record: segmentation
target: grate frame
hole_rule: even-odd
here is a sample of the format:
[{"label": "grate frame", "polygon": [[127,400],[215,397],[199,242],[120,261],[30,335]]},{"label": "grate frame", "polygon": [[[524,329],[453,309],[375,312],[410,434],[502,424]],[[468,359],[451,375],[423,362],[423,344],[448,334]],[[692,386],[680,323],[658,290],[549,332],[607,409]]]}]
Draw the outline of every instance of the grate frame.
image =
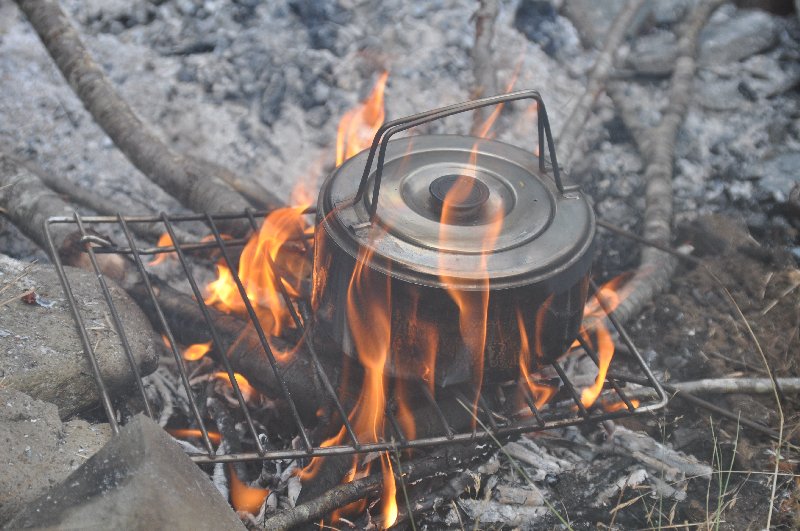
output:
[{"label": "grate frame", "polygon": [[[477,423],[471,430],[458,432],[452,428],[426,385],[418,384],[420,394],[433,409],[445,435],[412,439],[405,437],[392,411],[392,400],[387,401],[386,415],[394,435],[391,439],[368,443],[359,440],[348,419],[347,412],[323,368],[310,340],[308,354],[318,376],[344,423],[349,443],[327,447],[315,446],[310,439],[273,354],[265,332],[258,320],[234,265],[231,249],[245,246],[247,238],[225,239],[219,231],[218,221],[245,220],[255,232],[260,228],[257,219],[263,219],[273,211],[247,210],[237,213],[170,216],[163,212],[156,216],[82,216],[77,212],[71,217],[52,217],[45,221],[44,226],[48,247],[96,383],[101,403],[114,433],[119,433],[119,423],[111,394],[102,377],[94,349],[51,232],[52,225],[75,225],[111,316],[111,320],[130,365],[147,415],[154,416],[124,327],[97,259],[98,254],[113,254],[129,256],[145,286],[175,360],[180,379],[189,400],[193,420],[200,431],[205,453],[188,453],[197,463],[216,463],[306,458],[431,447],[488,440],[494,438],[617,419],[656,411],[666,405],[668,396],[649,368],[624,327],[600,298],[599,302],[639,374],[608,372],[603,390],[611,389],[625,407],[616,411],[587,410],[580,401],[580,393],[570,380],[558,360],[551,364],[562,387],[566,388],[572,404],[547,404],[540,411],[522,377],[514,384],[520,389],[531,416],[522,420],[509,420],[489,408],[487,402],[479,397],[478,408],[483,415],[484,422]],[[289,408],[300,438],[301,448],[270,450],[265,448],[226,355],[220,356],[256,451],[225,452],[213,447],[195,395],[190,385],[186,366],[171,328],[155,293],[142,257],[166,253],[175,253],[216,346],[225,352],[194,275],[186,251],[218,250],[229,268],[245,305],[249,322],[253,325]],[[161,223],[174,245],[139,248],[129,226],[137,223]],[[306,333],[305,323],[310,313],[308,301],[291,299],[269,255],[267,261],[294,323],[301,335]],[[200,221],[210,228],[214,240],[190,242],[179,242],[175,233],[176,224]],[[623,389],[629,382],[653,390],[654,400],[642,400],[636,408]],[[89,228],[101,225],[112,225],[124,234],[128,246],[118,246]],[[592,346],[579,337],[581,347],[597,366],[599,357]],[[312,207],[302,211],[306,215],[316,215],[316,210]],[[591,287],[596,292],[599,288],[592,280]]]}]

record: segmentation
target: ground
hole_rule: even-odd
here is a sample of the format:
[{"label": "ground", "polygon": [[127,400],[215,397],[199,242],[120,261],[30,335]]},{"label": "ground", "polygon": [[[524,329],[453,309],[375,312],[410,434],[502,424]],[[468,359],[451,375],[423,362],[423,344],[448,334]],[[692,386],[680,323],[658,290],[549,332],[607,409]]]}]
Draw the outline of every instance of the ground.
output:
[{"label": "ground", "polygon": [[[389,119],[469,98],[474,3],[467,0],[416,2],[185,0],[89,1],[63,1],[90,49],[133,108],[176,147],[214,160],[252,177],[286,199],[301,180],[313,189],[333,166],[333,146],[338,118],[366,94],[382,70],[391,72],[385,101]],[[761,358],[744,322],[723,291],[700,266],[681,264],[671,287],[630,324],[634,338],[657,373],[673,381],[728,375],[763,376],[767,366],[778,376],[798,376],[800,281],[800,206],[797,170],[800,165],[800,98],[797,91],[800,26],[796,17],[758,13],[763,44],[752,40],[727,46],[699,67],[696,94],[678,139],[675,174],[676,246],[687,242],[730,291],[765,353]],[[94,123],[55,69],[38,39],[11,2],[0,2],[0,138],[4,148],[79,186],[95,188],[132,212],[183,211],[180,205],[137,172]],[[712,482],[710,500],[722,499],[726,507],[718,518],[706,504],[708,480],[691,484],[689,501],[654,512],[664,500],[643,498],[622,510],[613,522],[624,527],[655,527],[670,523],[716,522],[731,529],[757,528],[764,523],[775,456],[772,440],[709,415],[676,399],[662,415],[619,423],[646,430],[659,440],[711,463],[716,449],[722,452],[720,471],[736,470],[722,496]],[[501,87],[516,77],[516,88],[540,88],[558,133],[580,93],[597,52],[586,46],[587,30],[565,15],[582,2],[567,2],[560,12],[548,2],[502,1],[493,56]],[[643,205],[642,163],[631,137],[607,96],[601,96],[581,138],[583,155],[575,161],[570,174],[593,196],[599,217],[638,233]],[[641,57],[667,48],[690,1],[670,1],[646,22],[632,58],[617,75],[629,86],[643,123],[656,124],[665,103],[666,77]],[[599,282],[634,268],[638,261],[638,244],[601,232],[594,270]],[[565,476],[551,488],[576,528],[611,523],[608,507],[587,511],[575,485],[586,478]],[[798,526],[800,496],[793,484],[797,457],[793,448],[783,452],[775,518],[786,529]],[[776,404],[771,395],[715,397],[715,403],[773,427],[779,425]],[[511,106],[496,125],[499,139],[524,146],[535,133],[525,108]],[[17,258],[46,260],[44,254],[0,219],[0,248]],[[722,39],[730,26],[751,13],[726,4],[714,17],[705,40]],[[792,395],[782,397],[785,439],[797,443],[798,402]],[[431,131],[465,133],[470,121],[465,117]],[[613,1],[592,22],[609,22]],[[621,457],[609,457],[612,469],[628,466]],[[743,57],[728,57],[730,50],[751,50]],[[602,437],[602,429],[586,429],[587,437]],[[634,497],[623,493],[621,504]]]}]

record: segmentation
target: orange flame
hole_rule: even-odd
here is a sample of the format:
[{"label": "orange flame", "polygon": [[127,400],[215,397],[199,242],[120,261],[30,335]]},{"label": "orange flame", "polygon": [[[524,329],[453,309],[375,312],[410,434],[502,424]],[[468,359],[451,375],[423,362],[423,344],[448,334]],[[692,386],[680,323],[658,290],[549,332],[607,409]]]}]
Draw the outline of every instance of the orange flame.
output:
[{"label": "orange flame", "polygon": [[[606,307],[609,312],[614,311],[623,298],[618,290],[619,285],[628,275],[621,275],[604,284],[587,304],[584,313],[584,322],[592,323],[590,328],[594,330],[597,339],[598,373],[594,384],[584,389],[581,394],[581,402],[586,409],[594,403],[602,391],[608,369],[615,351],[615,346],[611,335],[605,323]],[[588,331],[582,328],[581,333],[588,343]]]},{"label": "orange flame", "polygon": [[231,502],[236,511],[248,512],[252,514],[258,514],[265,500],[270,492],[268,489],[256,488],[245,485],[239,478],[233,466],[229,463],[230,485],[231,487],[230,492]]},{"label": "orange flame", "polygon": [[[613,412],[621,410],[627,410],[627,405],[623,402],[611,402],[601,401],[601,406],[605,412]],[[630,401],[634,409],[639,407],[640,403],[637,399],[631,399]]]},{"label": "orange flame", "polygon": [[[473,383],[475,390],[475,400],[473,404],[473,417],[477,414],[477,399],[481,391],[483,376],[484,354],[487,332],[489,297],[489,288],[488,259],[493,245],[501,231],[503,220],[503,209],[497,208],[492,216],[485,224],[475,226],[475,230],[483,232],[480,262],[477,268],[481,278],[477,281],[478,289],[469,290],[459,287],[459,278],[448,276],[447,253],[439,252],[439,275],[444,284],[449,295],[459,309],[459,327],[463,342],[473,361]],[[458,225],[458,214],[457,205],[466,199],[472,192],[475,180],[463,176],[458,178],[447,193],[443,202],[440,220],[439,240],[442,245],[453,241],[457,238],[452,228]],[[471,153],[468,168],[474,168],[477,160],[477,142]],[[474,417],[473,424],[478,420]]]},{"label": "orange flame", "polygon": [[[520,335],[521,346],[519,360],[521,373],[534,399],[535,406],[539,409],[545,405],[555,393],[556,389],[550,386],[540,385],[534,382],[531,377],[529,369],[531,352],[529,346],[528,333],[527,333],[521,310],[517,307],[517,318]],[[537,356],[541,356],[541,332],[543,324],[543,317],[552,300],[552,296],[543,303],[537,313],[536,320],[536,335],[535,339],[537,346]]]},{"label": "orange flame", "polygon": [[384,102],[384,93],[389,71],[384,71],[376,83],[369,97],[361,104],[347,112],[340,120],[337,133],[336,152],[336,165],[338,166],[351,157],[370,145],[378,129],[383,123],[385,117]]},{"label": "orange flame", "polygon": [[[181,439],[195,438],[202,439],[202,432],[198,429],[187,429],[167,428],[166,431],[174,437]],[[221,441],[221,435],[216,432],[207,432],[210,441],[215,444],[219,444]]]},{"label": "orange flame", "polygon": [[[150,266],[155,266],[160,264],[164,262],[169,258],[175,259],[177,255],[174,251],[172,252],[167,252],[158,254],[147,264]],[[159,238],[157,245],[159,247],[173,247],[174,244],[169,234],[165,232]]]},{"label": "orange flame", "polygon": [[[500,103],[494,107],[493,111],[481,126],[480,130],[475,134],[479,138],[493,138],[494,135],[489,135],[490,131],[503,109],[505,103]],[[522,64],[522,58],[517,63],[509,83],[507,84],[505,92],[511,92],[519,76]]]},{"label": "orange flame", "polygon": [[192,344],[184,350],[183,355],[184,360],[189,361],[196,361],[202,358],[209,352],[211,348],[212,342],[208,342],[206,343]]},{"label": "orange flame", "polygon": [[[302,213],[308,205],[279,209],[270,213],[264,221],[259,232],[248,241],[240,257],[238,275],[255,310],[261,325],[270,335],[279,336],[285,327],[293,325],[290,314],[277,285],[275,275],[270,266],[268,256],[274,264],[278,261],[278,256],[285,243],[292,238],[302,238],[308,225]],[[246,309],[230,269],[222,263],[217,264],[218,278],[207,286],[207,294],[205,302],[227,313],[245,313]],[[295,297],[299,295],[301,281],[309,267],[304,256],[286,252],[282,257],[288,260],[285,268],[293,278],[284,278],[284,286],[290,296]]]},{"label": "orange flame", "polygon": [[[252,387],[244,376],[238,373],[234,373],[234,377],[245,401],[249,401],[253,397],[259,393]],[[229,375],[225,372],[215,372],[213,376],[218,379],[226,382],[232,387],[231,381]]]}]

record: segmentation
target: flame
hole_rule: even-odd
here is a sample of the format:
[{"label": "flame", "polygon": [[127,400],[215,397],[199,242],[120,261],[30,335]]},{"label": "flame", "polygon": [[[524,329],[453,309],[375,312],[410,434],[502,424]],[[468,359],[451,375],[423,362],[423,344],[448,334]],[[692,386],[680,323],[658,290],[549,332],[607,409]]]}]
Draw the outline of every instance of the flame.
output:
[{"label": "flame", "polygon": [[[495,135],[489,135],[490,131],[503,109],[505,103],[500,103],[494,107],[493,111],[481,126],[480,130],[475,134],[479,138],[493,138]],[[511,78],[505,89],[506,93],[511,92],[519,76],[522,64],[522,57],[517,63]]]},{"label": "flame", "polygon": [[[160,264],[164,262],[169,258],[175,259],[177,255],[174,251],[172,252],[167,252],[158,254],[147,264],[150,266],[155,266]],[[158,247],[174,247],[174,244],[169,234],[165,232],[159,238],[157,244]]]},{"label": "flame", "polygon": [[[624,298],[618,288],[628,275],[620,275],[603,285],[594,296],[586,305],[584,312],[584,323],[590,323],[589,328],[594,330],[597,343],[596,347],[598,358],[598,373],[594,384],[584,389],[581,394],[581,402],[586,409],[594,403],[602,391],[608,369],[615,351],[615,346],[611,335],[605,323],[606,312],[604,306],[610,312],[614,310]],[[582,327],[581,334],[589,343],[588,330]]]},{"label": "flame", "polygon": [[389,71],[384,71],[379,78],[369,96],[363,103],[348,111],[339,122],[336,145],[336,165],[338,166],[351,157],[370,145],[378,129],[383,123],[385,117],[384,100],[384,93]]},{"label": "flame", "polygon": [[[601,406],[605,412],[613,412],[621,410],[627,410],[627,405],[623,402],[611,402],[601,401]],[[631,399],[630,402],[634,409],[639,407],[640,403],[637,399]]]},{"label": "flame", "polygon": [[209,352],[211,348],[212,342],[208,342],[206,343],[192,344],[184,350],[183,355],[183,359],[187,361],[196,361],[202,358]]},{"label": "flame", "polygon": [[[202,439],[202,432],[198,429],[188,429],[166,428],[166,431],[175,438],[184,439],[193,438]],[[219,444],[221,441],[221,435],[216,432],[207,432],[210,441],[215,444]]]},{"label": "flame", "polygon": [[[482,249],[477,272],[481,275],[477,289],[471,290],[459,288],[459,279],[448,275],[447,253],[439,253],[439,275],[444,284],[449,295],[459,309],[459,328],[465,346],[473,361],[473,385],[475,389],[475,400],[473,404],[473,428],[477,418],[478,396],[480,395],[483,377],[484,354],[487,332],[489,296],[489,288],[488,259],[493,245],[501,231],[503,219],[503,209],[496,208],[492,218],[482,225],[476,225],[474,230],[483,232]],[[458,219],[456,206],[468,197],[472,191],[475,182],[469,178],[459,177],[446,194],[442,207],[439,236],[440,243],[445,244],[452,241],[457,237],[451,232]],[[468,168],[474,168],[477,160],[477,141],[471,153]]]},{"label": "flame", "polygon": [[[529,369],[531,352],[529,346],[528,334],[526,329],[521,310],[517,307],[517,320],[520,333],[520,353],[519,360],[521,373],[533,397],[536,408],[539,409],[545,405],[555,393],[556,389],[550,386],[540,385],[534,382],[531,377]],[[544,316],[552,300],[552,295],[542,305],[537,312],[536,319],[536,333],[535,337],[536,351],[537,356],[541,358],[541,333],[543,324]]]},{"label": "flame", "polygon": [[[283,299],[274,273],[271,269],[267,255],[277,264],[279,253],[289,239],[303,237],[308,225],[303,213],[309,204],[305,204],[300,206],[275,210],[266,217],[258,233],[251,238],[243,249],[239,262],[238,275],[255,310],[261,325],[269,334],[279,337],[286,327],[292,327],[291,315]],[[207,286],[205,302],[226,313],[245,313],[246,309],[230,269],[223,263],[218,263],[217,268],[217,279]],[[283,267],[293,278],[283,278],[283,286],[291,297],[298,297],[300,290],[300,284],[309,266],[304,255],[296,253],[282,253]]]},{"label": "flame", "polygon": [[[237,383],[245,401],[249,401],[251,397],[257,396],[258,392],[252,387],[244,376],[238,373],[234,373],[234,377]],[[215,372],[213,376],[218,379],[226,382],[232,387],[231,381],[229,375],[225,372]]]},{"label": "flame", "polygon": [[230,486],[231,486],[230,493],[231,502],[236,511],[248,512],[252,514],[258,514],[265,500],[270,492],[268,489],[256,488],[246,485],[241,481],[236,473],[235,468],[232,464],[229,464]]}]

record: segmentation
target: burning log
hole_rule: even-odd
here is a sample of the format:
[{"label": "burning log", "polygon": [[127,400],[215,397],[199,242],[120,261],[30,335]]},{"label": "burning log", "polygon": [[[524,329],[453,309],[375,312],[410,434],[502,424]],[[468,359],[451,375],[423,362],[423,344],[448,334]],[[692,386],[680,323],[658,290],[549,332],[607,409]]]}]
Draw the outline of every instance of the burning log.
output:
[{"label": "burning log", "polygon": [[[264,521],[264,528],[279,530],[288,529],[323,518],[335,510],[366,497],[379,493],[383,481],[380,472],[336,487],[306,502],[299,502],[297,506],[274,515]],[[407,483],[414,482],[455,467],[466,467],[472,460],[484,457],[493,450],[490,445],[479,446],[471,445],[450,447],[435,452],[430,455],[402,464],[402,475],[398,473],[396,479]]]},{"label": "burning log", "polygon": [[[198,212],[220,212],[241,211],[250,206],[238,192],[262,206],[276,207],[282,204],[279,200],[254,182],[244,179],[217,165],[178,153],[160,140],[157,136],[134,112],[127,103],[115,90],[106,76],[83,45],[79,35],[55,0],[17,0],[19,7],[23,11],[67,81],[96,121],[132,163],[151,180],[187,207]],[[225,231],[237,237],[250,231],[246,222],[237,222],[235,226],[225,227]]]}]

